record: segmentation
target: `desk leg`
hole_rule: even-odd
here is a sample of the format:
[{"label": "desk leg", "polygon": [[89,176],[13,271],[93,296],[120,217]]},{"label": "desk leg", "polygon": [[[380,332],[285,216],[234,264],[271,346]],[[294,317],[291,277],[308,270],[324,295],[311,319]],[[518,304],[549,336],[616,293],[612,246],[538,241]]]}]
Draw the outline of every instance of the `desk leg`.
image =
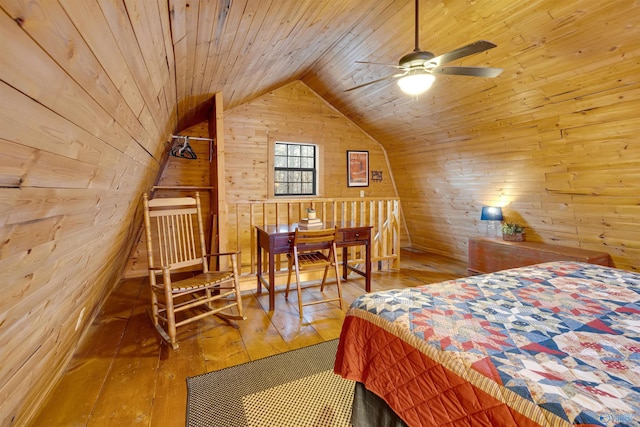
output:
[{"label": "desk leg", "polygon": [[269,283],[268,287],[269,295],[269,311],[273,311],[275,307],[275,273],[274,271],[275,267],[275,263],[273,251],[269,251],[269,259],[268,263],[269,273]]},{"label": "desk leg", "polygon": [[366,254],[365,258],[366,262],[365,271],[365,288],[366,292],[371,292],[371,254],[370,239],[365,246],[366,246]]},{"label": "desk leg", "polygon": [[348,268],[347,247],[343,247],[342,250],[343,270],[343,279],[346,280],[347,280],[348,272]]},{"label": "desk leg", "polygon": [[262,252],[261,247],[258,243],[257,248],[257,270],[256,274],[257,278],[257,293],[261,295],[262,289],[262,283],[261,279],[262,273]]}]

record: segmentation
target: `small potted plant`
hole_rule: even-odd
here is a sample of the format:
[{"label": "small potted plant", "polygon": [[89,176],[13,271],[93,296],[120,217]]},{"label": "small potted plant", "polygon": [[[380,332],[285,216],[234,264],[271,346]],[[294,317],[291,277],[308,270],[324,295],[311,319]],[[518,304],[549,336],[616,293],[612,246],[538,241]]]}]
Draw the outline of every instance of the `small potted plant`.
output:
[{"label": "small potted plant", "polygon": [[307,213],[307,218],[310,219],[315,219],[316,217],[316,212],[314,208],[312,207],[310,207],[306,209]]},{"label": "small potted plant", "polygon": [[524,241],[524,228],[517,223],[513,223],[505,222],[502,226],[502,232],[503,240],[508,241]]}]

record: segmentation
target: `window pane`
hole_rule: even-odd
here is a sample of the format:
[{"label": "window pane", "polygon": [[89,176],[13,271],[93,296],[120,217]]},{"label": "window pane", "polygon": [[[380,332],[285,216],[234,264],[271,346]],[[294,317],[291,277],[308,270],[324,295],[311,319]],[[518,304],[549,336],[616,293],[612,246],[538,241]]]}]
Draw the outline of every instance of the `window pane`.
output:
[{"label": "window pane", "polygon": [[312,183],[303,183],[302,186],[302,193],[305,194],[313,194],[313,187]]},{"label": "window pane", "polygon": [[289,182],[293,182],[297,183],[301,182],[301,172],[297,171],[290,171],[289,174]]},{"label": "window pane", "polygon": [[302,174],[301,180],[304,182],[311,183],[313,182],[313,178],[314,176],[313,172],[309,171],[303,171]]},{"label": "window pane", "polygon": [[274,160],[274,164],[276,168],[286,168],[287,166],[287,157],[285,156],[275,156]]},{"label": "window pane", "polygon": [[299,157],[300,155],[300,145],[296,144],[290,144],[287,146],[288,150],[288,155],[290,156],[294,156]]},{"label": "window pane", "polygon": [[314,166],[314,160],[313,158],[303,157],[302,159],[301,157],[300,167],[303,168],[313,168]]},{"label": "window pane", "polygon": [[314,155],[315,147],[306,145],[302,145],[304,146],[301,146],[301,156],[309,157]]},{"label": "window pane", "polygon": [[317,174],[316,163],[316,146],[309,144],[281,143],[276,143],[275,147],[274,164],[274,195],[315,195]]}]

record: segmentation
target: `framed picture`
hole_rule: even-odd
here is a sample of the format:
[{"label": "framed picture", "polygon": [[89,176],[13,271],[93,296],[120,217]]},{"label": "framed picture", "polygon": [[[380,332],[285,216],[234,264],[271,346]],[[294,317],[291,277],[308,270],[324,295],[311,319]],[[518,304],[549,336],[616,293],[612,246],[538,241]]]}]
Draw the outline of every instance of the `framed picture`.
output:
[{"label": "framed picture", "polygon": [[347,150],[347,171],[348,187],[367,187],[369,184],[369,151],[355,151]]}]

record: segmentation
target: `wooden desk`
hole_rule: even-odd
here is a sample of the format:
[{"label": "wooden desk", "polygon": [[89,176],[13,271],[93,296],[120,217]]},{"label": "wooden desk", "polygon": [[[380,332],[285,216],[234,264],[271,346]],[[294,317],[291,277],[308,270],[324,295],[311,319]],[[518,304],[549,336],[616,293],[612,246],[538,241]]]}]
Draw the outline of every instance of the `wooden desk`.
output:
[{"label": "wooden desk", "polygon": [[[274,309],[275,296],[274,292],[275,282],[275,254],[293,253],[292,243],[297,224],[256,226],[257,240],[257,292],[261,293],[263,284],[267,289],[269,293],[269,312]],[[365,292],[371,292],[371,226],[359,226],[349,223],[340,223],[336,246],[343,249],[343,277],[346,281],[348,272],[352,271],[365,277]],[[347,264],[347,248],[351,246],[361,246],[365,245],[365,272]],[[262,255],[262,250],[268,251],[268,280],[263,276]],[[326,223],[324,228],[334,228],[334,223]]]},{"label": "wooden desk", "polygon": [[506,269],[546,262],[563,260],[584,262],[614,267],[613,263],[608,253],[536,242],[513,242],[496,239],[479,237],[469,239],[469,260],[468,271],[472,274],[484,274]]}]

